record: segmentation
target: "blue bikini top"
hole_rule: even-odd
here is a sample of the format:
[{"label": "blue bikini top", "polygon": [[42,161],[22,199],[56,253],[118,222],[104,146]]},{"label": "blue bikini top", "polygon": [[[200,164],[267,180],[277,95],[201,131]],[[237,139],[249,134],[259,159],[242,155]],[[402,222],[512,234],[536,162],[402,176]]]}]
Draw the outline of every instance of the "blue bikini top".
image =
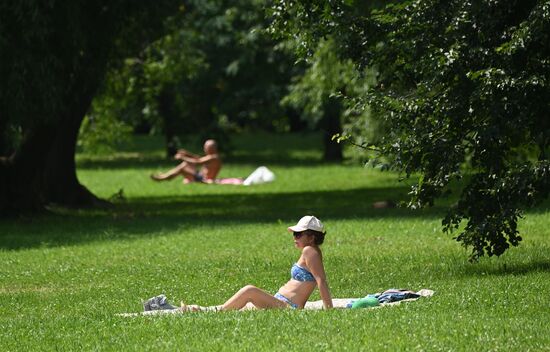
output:
[{"label": "blue bikini top", "polygon": [[303,282],[308,281],[315,281],[315,279],[313,275],[306,269],[300,266],[296,263],[292,265],[291,272],[291,278],[295,280]]}]

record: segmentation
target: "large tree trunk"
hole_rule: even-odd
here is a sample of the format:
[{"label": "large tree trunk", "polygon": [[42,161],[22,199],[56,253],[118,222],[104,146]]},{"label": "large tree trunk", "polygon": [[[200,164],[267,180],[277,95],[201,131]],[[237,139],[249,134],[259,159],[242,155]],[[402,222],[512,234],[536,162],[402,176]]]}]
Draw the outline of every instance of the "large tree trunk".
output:
[{"label": "large tree trunk", "polygon": [[178,117],[176,116],[174,87],[170,85],[166,85],[162,90],[158,98],[158,104],[159,112],[164,123],[163,129],[165,137],[166,149],[166,156],[169,160],[175,155],[179,146],[177,144],[177,136],[179,131],[178,127]]},{"label": "large tree trunk", "polygon": [[0,196],[0,209],[3,214],[7,214],[25,212],[34,212],[42,210],[45,200],[43,192],[43,182],[42,173],[46,162],[44,157],[44,153],[49,151],[52,144],[52,135],[55,130],[52,126],[43,124],[34,129],[27,131],[24,135],[21,144],[16,153],[9,157],[3,159],[0,174],[2,178],[1,182],[3,186]]},{"label": "large tree trunk", "polygon": [[41,123],[28,127],[24,134],[23,139],[17,150],[12,156],[1,161],[0,176],[3,186],[0,190],[0,206],[1,214],[17,214],[33,212],[44,210],[46,205],[53,203],[69,207],[86,207],[109,204],[99,199],[81,185],[76,176],[75,149],[80,126],[85,115],[91,104],[94,94],[102,80],[102,76],[106,68],[106,60],[101,67],[96,62],[96,69],[92,70],[84,63],[78,73],[73,75],[71,82],[67,84],[65,104],[56,111],[56,117],[47,118]]},{"label": "large tree trunk", "polygon": [[[45,156],[45,165],[42,173],[43,181],[43,193],[46,204],[53,203],[68,207],[75,207],[79,208],[106,205],[110,204],[98,198],[79,182],[76,173],[76,164],[75,159],[76,145],[80,127],[83,120],[90,107],[95,94],[102,82],[107,68],[107,56],[99,49],[96,54],[86,59],[77,74],[73,75],[72,86],[68,91],[66,103],[60,112],[60,118],[52,137],[53,141],[49,151]],[[94,66],[91,70],[92,62],[87,62],[90,58],[94,59]]]},{"label": "large tree trunk", "polygon": [[91,193],[87,188],[80,184],[76,174],[75,155],[75,146],[79,128],[82,118],[78,118],[68,124],[59,126],[56,132],[56,137],[49,153],[46,158],[47,162],[43,175],[44,181],[44,198],[47,203],[54,203],[69,207],[88,207],[108,204],[108,202],[101,200]]},{"label": "large tree trunk", "polygon": [[302,132],[307,129],[308,125],[306,120],[303,119],[300,113],[296,109],[292,108],[287,108],[286,110],[286,114],[288,118],[290,130],[290,132]]},{"label": "large tree trunk", "polygon": [[8,155],[10,154],[11,146],[10,139],[7,131],[8,127],[7,120],[1,111],[0,112],[0,156]]},{"label": "large tree trunk", "polygon": [[333,140],[332,141],[332,136],[338,133],[342,133],[341,121],[340,117],[342,109],[341,102],[335,98],[329,98],[329,99],[325,106],[325,110],[323,119],[321,122],[323,131],[324,153],[323,159],[326,161],[342,161],[343,157],[341,144]]},{"label": "large tree trunk", "polygon": [[79,183],[76,174],[76,169],[74,156],[76,141],[80,124],[84,114],[68,119],[64,119],[59,123],[45,124],[37,126],[25,133],[23,140],[16,153],[10,157],[0,159],[0,213],[5,215],[38,212],[44,210],[45,204],[54,203],[71,207],[84,207],[109,204],[107,202],[100,200]]},{"label": "large tree trunk", "polygon": [[[65,206],[87,206],[97,204],[99,200],[79,183],[76,175],[74,155],[79,127],[95,93],[105,75],[108,61],[129,56],[143,49],[145,43],[152,41],[162,31],[164,19],[173,13],[181,3],[173,0],[136,2],[125,0],[74,2],[53,1],[44,6],[38,2],[9,2],[1,6],[0,14],[2,34],[0,42],[0,51],[13,54],[4,56],[0,63],[1,82],[0,94],[0,152],[4,153],[12,148],[12,140],[6,140],[6,126],[23,126],[24,132],[16,151],[9,157],[0,157],[0,216],[9,212],[18,213],[41,210],[48,203],[55,202]],[[33,16],[20,16],[29,13]]]},{"label": "large tree trunk", "polygon": [[73,104],[69,105],[64,114],[63,118],[57,127],[54,135],[52,136],[53,142],[48,154],[45,156],[46,162],[43,172],[44,184],[43,194],[46,202],[59,204],[70,207],[86,207],[109,204],[101,200],[94,195],[78,181],[76,173],[75,153],[76,149],[76,144],[81,123],[91,103],[93,94],[88,91],[83,91]]}]

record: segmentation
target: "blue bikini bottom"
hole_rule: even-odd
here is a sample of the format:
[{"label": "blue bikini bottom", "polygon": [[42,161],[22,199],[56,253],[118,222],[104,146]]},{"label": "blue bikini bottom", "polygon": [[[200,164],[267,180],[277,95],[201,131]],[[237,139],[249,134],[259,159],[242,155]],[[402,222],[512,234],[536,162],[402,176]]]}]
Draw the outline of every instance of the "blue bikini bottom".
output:
[{"label": "blue bikini bottom", "polygon": [[279,293],[277,293],[273,296],[277,299],[289,305],[291,308],[296,309],[298,308],[298,305],[293,302],[289,299],[283,295]]}]

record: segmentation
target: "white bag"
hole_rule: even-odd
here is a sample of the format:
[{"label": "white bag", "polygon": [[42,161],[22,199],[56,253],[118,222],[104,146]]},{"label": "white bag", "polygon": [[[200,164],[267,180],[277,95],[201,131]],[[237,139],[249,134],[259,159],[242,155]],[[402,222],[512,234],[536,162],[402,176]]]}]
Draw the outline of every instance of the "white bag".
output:
[{"label": "white bag", "polygon": [[274,181],[275,180],[275,176],[273,172],[266,167],[264,166],[260,166],[251,174],[244,180],[243,185],[249,186],[247,185],[249,185],[265,183]]}]

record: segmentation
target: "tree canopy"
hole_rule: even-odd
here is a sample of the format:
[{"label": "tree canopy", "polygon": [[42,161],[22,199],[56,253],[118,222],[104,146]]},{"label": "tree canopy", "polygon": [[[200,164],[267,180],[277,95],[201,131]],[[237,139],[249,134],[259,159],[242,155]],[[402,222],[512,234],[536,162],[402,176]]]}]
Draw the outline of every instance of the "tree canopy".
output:
[{"label": "tree canopy", "polygon": [[473,261],[483,255],[501,255],[511,245],[517,245],[521,240],[517,224],[525,209],[547,198],[550,191],[550,163],[548,159],[550,136],[549,103],[550,55],[550,1],[479,1],[475,2],[424,0],[394,2],[382,8],[370,9],[364,1],[296,1],[282,0],[273,4],[274,23],[273,30],[277,35],[299,37],[303,44],[301,54],[308,56],[320,39],[330,35],[336,39],[341,57],[351,59],[359,67],[373,67],[378,72],[376,84],[357,101],[390,128],[378,144],[364,143],[364,147],[376,149],[390,167],[402,172],[408,177],[416,173],[420,175],[419,182],[412,188],[409,206],[414,208],[432,205],[436,199],[449,193],[454,181],[462,180],[458,203],[450,208],[443,222],[445,231],[460,229],[456,239],[471,249]]}]

